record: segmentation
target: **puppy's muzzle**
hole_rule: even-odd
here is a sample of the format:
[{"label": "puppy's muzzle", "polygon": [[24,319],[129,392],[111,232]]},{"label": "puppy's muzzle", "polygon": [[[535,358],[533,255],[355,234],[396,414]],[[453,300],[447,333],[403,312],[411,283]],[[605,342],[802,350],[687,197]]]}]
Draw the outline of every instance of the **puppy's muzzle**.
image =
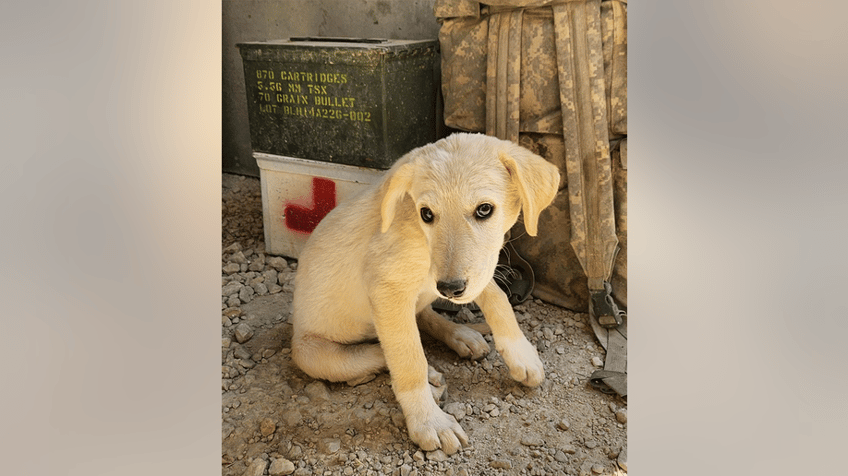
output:
[{"label": "puppy's muzzle", "polygon": [[462,280],[442,281],[438,281],[436,286],[439,293],[444,297],[450,299],[455,299],[462,296],[466,289],[466,280]]}]

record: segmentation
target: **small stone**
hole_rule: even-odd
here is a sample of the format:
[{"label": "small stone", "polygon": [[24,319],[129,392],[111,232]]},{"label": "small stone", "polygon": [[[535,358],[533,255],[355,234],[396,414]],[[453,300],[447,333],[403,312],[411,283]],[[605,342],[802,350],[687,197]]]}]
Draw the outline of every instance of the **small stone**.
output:
[{"label": "small stone", "polygon": [[288,458],[291,459],[298,459],[302,456],[303,452],[302,447],[298,445],[293,445],[291,449],[288,453]]},{"label": "small stone", "polygon": [[254,332],[248,324],[242,322],[237,325],[234,334],[237,342],[241,344],[248,341],[254,334]]},{"label": "small stone", "polygon": [[500,412],[498,408],[494,408],[488,413],[493,417],[498,417],[500,414]]},{"label": "small stone", "polygon": [[452,402],[444,406],[444,411],[449,414],[453,416],[458,421],[459,421],[466,416],[465,404],[460,402]]},{"label": "small stone", "polygon": [[225,337],[223,338],[222,339],[222,348],[229,348],[231,343],[231,339],[226,337]]},{"label": "small stone", "polygon": [[259,272],[263,271],[265,267],[264,260],[259,260],[257,259],[250,263],[247,270]]},{"label": "small stone", "polygon": [[268,466],[268,463],[265,459],[258,458],[253,461],[244,473],[244,476],[262,476]]},{"label": "small stone", "polygon": [[569,430],[570,426],[570,422],[566,419],[561,419],[557,424],[557,428],[563,431]]},{"label": "small stone", "polygon": [[412,470],[412,467],[408,464],[403,464],[400,468],[400,476],[409,476]]},{"label": "small stone", "polygon": [[263,295],[268,294],[268,287],[263,283],[258,283],[251,286],[255,289],[254,290],[257,295]]},{"label": "small stone", "polygon": [[255,293],[253,287],[249,286],[245,286],[240,289],[238,294],[238,298],[245,303],[249,303],[252,299],[252,298]]},{"label": "small stone", "polygon": [[242,251],[238,251],[229,257],[229,261],[235,263],[239,264],[239,265],[247,263],[247,259]]},{"label": "small stone", "polygon": [[239,360],[239,363],[243,368],[248,369],[255,367],[256,363],[251,359],[247,358],[249,359],[243,359]]},{"label": "small stone", "polygon": [[337,438],[329,438],[321,441],[319,445],[319,449],[322,453],[327,454],[331,454],[335,453],[339,451],[341,446],[341,441]]},{"label": "small stone", "polygon": [[240,345],[236,346],[235,345],[233,352],[233,356],[238,359],[248,359],[252,356],[250,356],[250,352],[244,347]]},{"label": "small stone", "polygon": [[429,461],[443,462],[448,460],[448,456],[441,449],[437,449],[437,450],[425,453]]},{"label": "small stone", "polygon": [[417,462],[423,462],[425,459],[424,455],[422,451],[418,450],[413,455],[413,460]]},{"label": "small stone", "polygon": [[575,454],[577,450],[575,446],[570,445],[566,445],[561,448],[561,449],[564,453],[569,454]]},{"label": "small stone", "polygon": [[305,389],[304,389],[307,396],[313,401],[324,401],[330,399],[329,393],[327,387],[323,382],[319,381],[315,381],[305,386]]},{"label": "small stone", "polygon": [[627,414],[626,409],[622,408],[618,409],[615,413],[616,420],[620,423],[625,424],[627,421]]},{"label": "small stone", "polygon": [[272,268],[278,272],[284,269],[288,269],[288,264],[286,260],[280,257],[271,257],[266,259],[265,263],[267,266]]},{"label": "small stone", "polygon": [[508,460],[502,460],[496,459],[490,463],[490,466],[495,469],[505,469],[507,470],[512,469],[512,463]]},{"label": "small stone", "polygon": [[242,246],[239,242],[235,242],[230,245],[222,250],[222,254],[234,253],[242,250]]},{"label": "small stone", "polygon": [[617,464],[625,471],[627,471],[627,451],[626,447],[620,451],[618,456],[617,459]]},{"label": "small stone", "polygon": [[525,435],[520,438],[520,443],[525,446],[533,446],[540,447],[545,445],[544,440],[540,436],[536,435]]},{"label": "small stone", "polygon": [[236,307],[240,305],[241,301],[237,295],[232,295],[234,296],[230,296],[226,303],[228,307]]},{"label": "small stone", "polygon": [[291,408],[284,412],[281,419],[285,422],[287,426],[293,428],[300,424],[302,417],[301,413],[297,409]]},{"label": "small stone", "polygon": [[274,421],[270,418],[266,418],[261,421],[260,426],[260,432],[264,438],[274,433],[276,429],[276,425]]},{"label": "small stone", "polygon": [[554,459],[559,462],[563,463],[568,461],[568,458],[566,454],[561,450],[557,450],[555,454],[554,455]]},{"label": "small stone", "polygon": [[228,308],[223,311],[223,315],[231,319],[234,318],[240,317],[244,315],[244,311],[238,308]]},{"label": "small stone", "polygon": [[597,447],[598,445],[598,443],[594,440],[587,440],[585,443],[586,448],[591,449],[593,449]]},{"label": "small stone", "polygon": [[231,275],[240,271],[240,265],[236,263],[230,262],[229,261],[222,269],[223,273],[228,274],[226,275]]},{"label": "small stone", "polygon": [[294,463],[284,458],[280,458],[273,461],[268,469],[269,476],[283,476],[291,474],[295,471],[295,467]]},{"label": "small stone", "polygon": [[592,364],[596,367],[603,367],[604,363],[603,360],[596,356],[594,357],[592,357]]},{"label": "small stone", "polygon": [[591,467],[591,471],[596,474],[602,474],[604,471],[604,466],[600,464],[596,464]]},{"label": "small stone", "polygon": [[226,285],[222,287],[222,296],[228,296],[239,293],[244,286],[244,285],[238,282],[231,282]]}]

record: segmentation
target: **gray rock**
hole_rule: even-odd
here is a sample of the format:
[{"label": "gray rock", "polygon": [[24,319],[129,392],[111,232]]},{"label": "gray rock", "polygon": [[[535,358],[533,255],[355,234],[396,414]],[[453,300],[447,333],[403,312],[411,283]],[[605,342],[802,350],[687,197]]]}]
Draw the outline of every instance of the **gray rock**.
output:
[{"label": "gray rock", "polygon": [[243,284],[233,281],[222,287],[222,296],[228,296],[239,293],[244,286]]},{"label": "gray rock", "polygon": [[235,242],[230,245],[222,250],[222,254],[234,253],[242,250],[242,246],[239,242]]},{"label": "gray rock", "polygon": [[452,402],[444,405],[444,411],[449,414],[453,416],[458,421],[459,421],[466,416],[466,404],[459,402]]},{"label": "gray rock", "polygon": [[[251,356],[248,350],[243,347],[244,346],[238,345],[233,347],[233,355],[235,358],[242,359],[249,359]],[[246,323],[245,326],[247,326]]]},{"label": "gray rock", "polygon": [[495,469],[505,469],[507,470],[512,469],[512,464],[509,460],[497,459],[490,463],[490,466]]},{"label": "gray rock", "polygon": [[230,256],[228,261],[239,264],[239,265],[247,263],[247,259],[242,251],[238,251]]},{"label": "gray rock", "polygon": [[276,283],[278,278],[278,272],[274,269],[267,269],[262,273],[263,281],[266,285],[270,285],[270,283]]},{"label": "gray rock", "polygon": [[222,269],[223,273],[228,274],[226,275],[231,275],[240,271],[240,265],[236,263],[230,262],[229,261]]},{"label": "gray rock", "polygon": [[248,269],[248,270],[253,271],[260,272],[264,270],[265,266],[264,257],[261,259],[256,259],[249,264]]},{"label": "gray rock", "polygon": [[250,369],[254,368],[256,364],[254,360],[250,359],[241,359],[243,360],[239,360],[239,364],[245,369]]},{"label": "gray rock", "polygon": [[544,440],[540,436],[536,435],[525,435],[520,438],[520,443],[525,446],[533,446],[540,447],[545,445]]},{"label": "gray rock", "polygon": [[319,451],[324,454],[331,454],[335,453],[339,451],[341,447],[341,443],[340,439],[336,438],[328,438],[320,441],[319,446]]},{"label": "gray rock", "polygon": [[568,461],[568,458],[566,454],[561,450],[557,450],[553,457],[557,461],[563,463]]},{"label": "gray rock", "polygon": [[575,454],[577,451],[576,447],[575,447],[571,445],[566,445],[561,448],[561,449],[564,453],[569,454]]},{"label": "gray rock", "polygon": [[241,305],[241,301],[237,295],[233,295],[232,297],[231,295],[227,301],[227,306],[233,308],[231,307],[236,307]]},{"label": "gray rock", "polygon": [[627,471],[627,450],[625,446],[619,453],[617,460],[617,464],[625,471]]},{"label": "gray rock", "polygon": [[284,269],[288,269],[288,264],[286,260],[280,257],[268,257],[265,262],[266,266],[270,267],[278,272]]},{"label": "gray rock", "polygon": [[440,449],[425,453],[429,461],[443,462],[448,460],[448,456]]},{"label": "gray rock", "polygon": [[286,425],[293,428],[300,424],[302,417],[301,413],[297,409],[291,408],[283,413],[282,418]]},{"label": "gray rock", "polygon": [[255,292],[253,288],[249,286],[245,286],[240,289],[238,297],[241,301],[245,303],[249,303],[252,299]]},{"label": "gray rock", "polygon": [[268,294],[268,290],[267,286],[263,283],[257,283],[252,286],[254,290],[257,295],[263,295]]},{"label": "gray rock", "polygon": [[283,476],[291,474],[295,471],[295,465],[290,461],[284,458],[280,458],[273,461],[268,469],[269,476]]},{"label": "gray rock", "polygon": [[267,468],[268,466],[268,462],[260,458],[257,458],[250,464],[244,474],[244,476],[262,476]]},{"label": "gray rock", "polygon": [[569,429],[571,424],[568,420],[564,418],[557,422],[557,428],[561,430],[565,431]]},{"label": "gray rock", "polygon": [[616,419],[618,422],[623,424],[627,422],[627,414],[626,409],[622,408],[616,411],[615,414]]},{"label": "gray rock", "polygon": [[329,393],[327,387],[323,382],[319,381],[315,381],[305,386],[305,389],[304,389],[307,396],[313,401],[325,401],[329,399]]},{"label": "gray rock", "polygon": [[254,332],[248,324],[242,322],[237,325],[234,332],[234,336],[237,342],[241,344],[248,341],[254,334]]}]

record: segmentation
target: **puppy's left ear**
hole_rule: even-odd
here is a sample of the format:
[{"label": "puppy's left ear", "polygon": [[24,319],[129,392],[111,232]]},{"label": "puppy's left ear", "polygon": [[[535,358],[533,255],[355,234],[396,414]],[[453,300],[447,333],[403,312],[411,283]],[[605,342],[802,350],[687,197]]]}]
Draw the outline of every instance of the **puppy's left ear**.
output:
[{"label": "puppy's left ear", "polygon": [[381,232],[384,233],[388,230],[395,216],[397,206],[401,203],[411,186],[414,171],[413,164],[407,161],[391,169],[390,169],[381,188],[382,192],[381,213]]},{"label": "puppy's left ear", "polygon": [[560,177],[558,168],[543,158],[519,146],[515,146],[500,152],[499,159],[506,168],[517,188],[520,198],[525,229],[529,235],[536,236],[538,229],[538,219],[542,210],[551,204],[558,190]]}]

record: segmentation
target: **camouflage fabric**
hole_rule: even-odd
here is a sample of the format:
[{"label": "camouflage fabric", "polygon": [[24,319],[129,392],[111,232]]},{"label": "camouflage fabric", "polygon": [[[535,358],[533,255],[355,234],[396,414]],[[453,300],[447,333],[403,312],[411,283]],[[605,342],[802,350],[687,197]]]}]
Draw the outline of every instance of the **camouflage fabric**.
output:
[{"label": "camouflage fabric", "polygon": [[[611,160],[610,139],[626,136],[626,1],[589,0],[490,0],[484,4],[463,0],[437,0],[434,9],[442,25],[440,32],[445,120],[448,126],[463,130],[479,132],[518,142],[561,167],[564,192],[541,216],[539,236],[532,240],[522,236],[520,224],[513,232],[516,248],[536,270],[536,296],[578,311],[588,309],[588,289],[603,289],[604,281],[613,281],[614,296],[626,299],[626,253],[618,248],[626,239],[626,210],[626,169]],[[622,156],[616,147],[616,159]]]},{"label": "camouflage fabric", "polygon": [[601,5],[601,20],[605,78],[609,121],[609,136],[619,136],[627,134],[627,44],[626,1],[603,1]]}]

